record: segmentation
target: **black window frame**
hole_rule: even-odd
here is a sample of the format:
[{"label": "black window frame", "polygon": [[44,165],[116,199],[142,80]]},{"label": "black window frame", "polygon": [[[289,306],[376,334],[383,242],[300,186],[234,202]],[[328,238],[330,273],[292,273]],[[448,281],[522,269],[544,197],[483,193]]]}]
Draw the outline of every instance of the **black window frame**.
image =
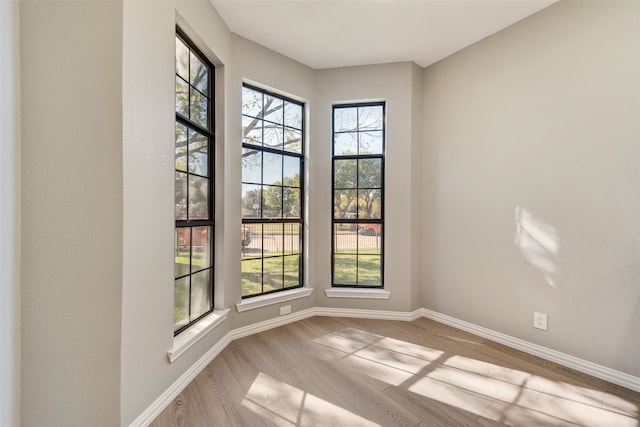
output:
[{"label": "black window frame", "polygon": [[[301,108],[301,124],[299,129],[282,124],[284,132],[288,129],[300,131],[300,152],[285,151],[285,143],[283,138],[283,144],[281,149],[255,144],[247,143],[243,137],[241,143],[243,150],[253,150],[264,153],[286,156],[298,159],[300,163],[299,188],[299,199],[300,207],[299,218],[287,217],[274,218],[263,216],[263,210],[265,205],[263,192],[261,196],[260,207],[260,217],[248,217],[242,216],[242,235],[244,240],[245,228],[260,225],[264,228],[269,225],[278,224],[283,224],[283,234],[282,238],[284,244],[286,232],[286,224],[297,224],[299,231],[299,252],[295,254],[287,254],[284,250],[282,255],[246,257],[244,243],[242,247],[242,262],[247,261],[261,259],[261,292],[244,295],[244,289],[241,289],[241,296],[242,300],[304,287],[305,267],[305,185],[305,146],[306,138],[305,134],[306,122],[305,112],[306,108],[305,103],[282,94],[243,81],[242,87],[262,94],[263,98],[269,96],[283,101],[283,112],[285,102],[297,105]],[[265,290],[265,259],[283,257],[283,288]],[[298,283],[293,286],[285,286],[284,278],[286,257],[297,256],[299,277]],[[264,139],[264,122],[273,123],[263,116],[264,110],[256,117],[242,113],[242,117],[261,121],[261,143]],[[242,177],[241,185],[265,185],[264,183],[246,182]],[[262,179],[264,176],[264,162],[262,159],[261,163]],[[261,234],[262,238],[260,246],[264,250],[264,234]],[[280,186],[284,188],[298,188],[285,186],[283,181]]]},{"label": "black window frame", "polygon": [[[332,105],[331,162],[331,285],[334,288],[377,289],[384,289],[385,251],[385,168],[386,142],[386,101],[376,101],[374,102],[361,102],[338,104]],[[356,208],[356,218],[337,218],[335,210],[335,198],[336,190],[346,190],[341,188],[336,188],[335,176],[336,160],[354,160],[359,161],[369,159],[380,159],[380,218],[359,218],[359,208]],[[360,256],[358,238],[356,238],[356,283],[336,283],[335,279],[336,275],[335,268],[337,238],[336,233],[336,224],[355,229],[357,237],[361,232],[361,224],[372,224],[379,229],[374,236],[379,237],[380,245],[379,250],[380,254],[380,284],[358,284],[358,260]],[[382,141],[381,154],[342,154],[336,155],[335,144],[337,134],[356,132],[365,134],[368,130],[361,130],[359,124],[355,131],[336,131],[336,109],[358,108],[382,107]],[[357,192],[359,188],[359,178],[356,178],[356,188],[348,188]],[[356,206],[359,201],[356,197]]]},{"label": "black window frame", "polygon": [[[180,230],[189,230],[189,249],[190,269],[189,273],[180,275],[174,274],[174,310],[176,309],[175,288],[177,281],[189,277],[189,285],[188,322],[176,328],[174,319],[174,337],[186,330],[213,311],[215,306],[215,288],[214,284],[215,266],[215,145],[215,67],[207,57],[177,25],[174,40],[179,39],[208,69],[208,77],[206,94],[190,82],[186,82],[189,88],[189,106],[191,102],[191,90],[195,90],[206,97],[207,112],[206,127],[178,112],[177,107],[177,95],[176,100],[175,122],[176,128],[181,125],[187,128],[187,133],[191,130],[195,131],[208,138],[207,151],[207,176],[201,175],[194,172],[180,170],[174,165],[176,173],[184,173],[187,177],[187,182],[190,176],[208,180],[207,208],[208,212],[208,218],[188,219],[189,205],[189,188],[187,183],[186,204],[187,219],[179,219],[175,213],[175,234],[174,251],[178,252],[180,244]],[[191,314],[193,290],[192,285],[192,276],[206,270],[210,271],[208,284],[210,295],[210,303],[208,309],[202,313],[192,318]],[[193,234],[195,227],[210,227],[208,251],[210,255],[209,266],[192,272],[193,249],[195,240]],[[190,143],[186,142],[186,148],[187,158]],[[184,82],[176,70],[176,79],[180,78]]]}]

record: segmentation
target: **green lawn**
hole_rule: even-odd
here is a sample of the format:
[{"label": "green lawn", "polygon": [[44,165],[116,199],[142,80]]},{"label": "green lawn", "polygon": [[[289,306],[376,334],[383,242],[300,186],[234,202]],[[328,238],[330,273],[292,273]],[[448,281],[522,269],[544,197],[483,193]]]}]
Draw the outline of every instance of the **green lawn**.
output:
[{"label": "green lawn", "polygon": [[333,283],[344,285],[357,285],[378,286],[382,284],[381,259],[381,255],[375,255],[335,254],[334,271]]},{"label": "green lawn", "polygon": [[[262,274],[262,259],[250,259],[242,261],[242,296],[258,294],[264,292],[297,286],[300,284],[299,269],[299,254],[290,256],[267,258],[264,259],[264,274]],[[262,287],[264,281],[264,291]]]},{"label": "green lawn", "polygon": [[[189,303],[189,276],[175,281],[174,286],[174,325],[178,327],[184,324],[188,323]],[[175,277],[180,277],[189,274],[192,267],[194,271],[200,270],[208,265],[204,258],[205,254],[201,252],[194,251],[190,265],[189,251],[178,251],[175,257],[174,265],[175,271]]]}]

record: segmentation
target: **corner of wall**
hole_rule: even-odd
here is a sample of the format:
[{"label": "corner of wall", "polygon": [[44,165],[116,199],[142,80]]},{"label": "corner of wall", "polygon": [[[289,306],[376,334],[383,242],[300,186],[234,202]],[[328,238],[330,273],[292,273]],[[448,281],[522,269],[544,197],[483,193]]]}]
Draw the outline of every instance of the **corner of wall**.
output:
[{"label": "corner of wall", "polygon": [[19,3],[15,1],[2,1],[0,5],[0,92],[2,96],[0,100],[0,193],[2,197],[0,201],[0,425],[20,425],[20,260],[20,67],[19,44]]},{"label": "corner of wall", "polygon": [[423,256],[422,245],[423,238],[422,215],[422,181],[423,167],[422,163],[423,141],[423,68],[412,62],[411,67],[412,84],[411,93],[411,169],[411,228],[413,232],[411,236],[411,310],[415,310],[422,306],[422,290],[423,284],[422,263]]}]

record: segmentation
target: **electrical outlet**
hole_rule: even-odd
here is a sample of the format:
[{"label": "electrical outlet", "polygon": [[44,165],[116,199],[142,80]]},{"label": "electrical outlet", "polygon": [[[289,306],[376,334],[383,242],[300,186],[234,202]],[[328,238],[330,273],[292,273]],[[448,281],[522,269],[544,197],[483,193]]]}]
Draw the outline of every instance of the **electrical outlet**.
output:
[{"label": "electrical outlet", "polygon": [[534,328],[535,328],[547,331],[547,325],[548,321],[547,314],[545,313],[534,312]]},{"label": "electrical outlet", "polygon": [[280,307],[280,315],[285,315],[291,313],[291,305],[288,305]]}]

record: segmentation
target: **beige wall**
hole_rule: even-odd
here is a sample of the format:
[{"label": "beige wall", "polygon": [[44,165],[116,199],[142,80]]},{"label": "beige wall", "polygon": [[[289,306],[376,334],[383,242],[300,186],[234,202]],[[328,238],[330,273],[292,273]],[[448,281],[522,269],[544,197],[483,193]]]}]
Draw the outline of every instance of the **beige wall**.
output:
[{"label": "beige wall", "polygon": [[21,394],[21,426],[68,425],[112,426],[120,423],[120,364],[122,273],[122,84],[121,79],[122,3],[117,1],[93,2],[21,2],[20,60],[21,64],[21,246]]},{"label": "beige wall", "polygon": [[[418,188],[411,184],[419,166],[412,162],[412,156],[417,149],[416,138],[420,134],[414,122],[415,82],[415,64],[408,62],[390,64],[322,70],[318,71],[318,90],[316,107],[316,140],[310,150],[315,166],[310,179],[315,185],[313,198],[315,221],[309,226],[319,238],[312,240],[315,269],[310,283],[316,290],[316,304],[320,306],[364,309],[409,311],[416,302],[411,299],[420,291],[412,292],[413,271],[419,267],[412,263],[411,250],[412,244],[418,237],[412,228],[412,210],[419,197]],[[368,101],[371,100],[386,100],[385,204],[385,289],[391,292],[390,300],[379,300],[326,298],[324,290],[331,287],[331,157],[332,105],[338,103]]]},{"label": "beige wall", "polygon": [[[234,305],[240,301],[240,250],[236,231],[240,225],[240,97],[243,78],[308,102],[307,283],[314,288],[313,296],[290,302],[294,312],[313,306],[408,311],[425,307],[638,376],[640,343],[632,328],[640,322],[638,199],[633,187],[638,180],[638,75],[639,5],[635,3],[560,3],[424,70],[410,62],[327,70],[311,69],[232,34],[207,0],[148,2],[24,2],[22,6],[21,53],[22,150],[21,169],[22,249],[22,425],[128,425],[231,329],[275,318],[279,305],[237,314]],[[217,66],[216,229],[216,308],[231,308],[230,318],[170,365],[165,355],[173,344],[173,240],[174,37],[176,21]],[[331,150],[331,103],[383,99],[387,102],[386,205],[387,209],[385,283],[392,296],[388,301],[327,299],[323,291],[330,286]],[[550,313],[548,333],[531,329],[533,310]]]},{"label": "beige wall", "polygon": [[[425,232],[423,304],[428,308],[630,374],[640,376],[640,335],[636,332],[640,321],[640,226],[640,199],[638,195],[640,144],[640,86],[637,79],[640,74],[640,2],[561,2],[426,69],[424,84],[424,158],[423,197]],[[549,331],[532,329],[533,310],[549,313]]]},{"label": "beige wall", "polygon": [[[225,75],[230,53],[230,33],[208,1],[179,1],[145,2],[133,1],[124,3],[124,27],[122,59],[123,111],[122,157],[124,206],[122,305],[121,393],[122,425],[128,425],[172,384],[229,330],[229,322],[225,322],[205,337],[171,365],[166,355],[173,345],[173,302],[174,188],[175,54],[175,27],[177,22],[217,67],[216,84],[217,95],[216,112],[217,132],[216,153],[216,178],[219,184],[217,198],[225,197],[222,189],[226,184],[224,177],[225,110],[224,97],[227,91]],[[217,254],[224,254],[225,230],[225,211],[219,207],[216,212]],[[217,257],[215,268],[215,280],[219,289],[225,289],[227,271],[223,257]],[[224,292],[216,292],[216,307],[228,307],[229,303]]]},{"label": "beige wall", "polygon": [[[232,68],[230,72],[230,89],[228,101],[229,110],[227,152],[227,189],[226,209],[229,214],[228,229],[239,230],[241,226],[241,180],[242,164],[241,119],[242,85],[243,81],[295,98],[305,103],[306,123],[305,147],[306,153],[305,165],[308,173],[314,168],[314,163],[308,161],[316,141],[314,131],[308,132],[314,127],[309,125],[309,118],[314,115],[315,75],[314,70],[273,51],[267,49],[234,34],[232,40]],[[279,306],[291,304],[293,313],[313,306],[313,296],[303,298],[254,310],[237,313],[234,304],[241,302],[240,274],[241,253],[240,240],[231,238],[226,264],[234,268],[228,268],[229,278],[228,283],[233,285],[228,286],[229,300],[232,308],[231,319],[234,328],[240,327],[279,316]],[[313,264],[314,254],[308,250],[305,254],[305,279],[309,279],[309,269],[313,269]],[[306,200],[305,210],[308,218],[314,215],[313,202]],[[315,239],[313,234],[306,234],[306,246]],[[309,195],[313,191],[307,190],[306,197],[314,197]]]}]

